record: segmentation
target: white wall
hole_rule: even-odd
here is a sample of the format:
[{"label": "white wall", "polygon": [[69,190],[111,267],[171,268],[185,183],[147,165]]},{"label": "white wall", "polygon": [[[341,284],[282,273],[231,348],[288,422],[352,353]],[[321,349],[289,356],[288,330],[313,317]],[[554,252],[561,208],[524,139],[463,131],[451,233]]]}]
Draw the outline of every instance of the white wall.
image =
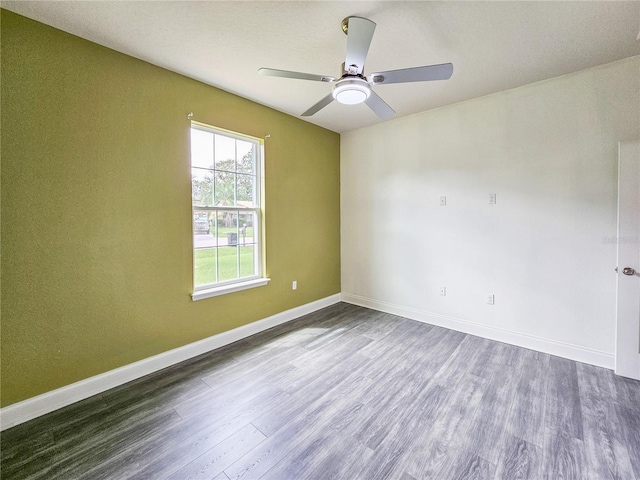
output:
[{"label": "white wall", "polygon": [[[617,142],[640,135],[640,56],[592,69],[372,126],[341,135],[342,289],[345,300],[437,324],[602,365],[613,366],[615,315],[615,244],[604,240],[616,236]],[[495,293],[495,306],[486,305],[486,293]],[[497,193],[497,205],[488,205],[488,194]],[[439,207],[439,196],[447,196],[447,207]],[[384,89],[403,86],[380,86],[377,92],[384,97]],[[439,296],[439,286],[447,287],[447,296]]]}]

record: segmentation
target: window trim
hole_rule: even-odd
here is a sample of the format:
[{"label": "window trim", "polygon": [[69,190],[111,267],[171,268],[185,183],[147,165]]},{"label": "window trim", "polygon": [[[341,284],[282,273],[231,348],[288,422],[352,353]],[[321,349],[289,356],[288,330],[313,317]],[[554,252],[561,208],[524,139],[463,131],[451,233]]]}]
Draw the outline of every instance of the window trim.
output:
[{"label": "window trim", "polygon": [[[264,218],[263,201],[263,186],[264,140],[259,138],[197,122],[191,121],[190,129],[200,130],[208,133],[217,134],[243,141],[249,141],[257,146],[253,175],[255,179],[255,207],[236,206],[194,206],[192,196],[192,213],[191,217],[192,227],[191,233],[193,258],[192,265],[192,279],[193,291],[191,295],[193,301],[266,285],[271,279],[264,276],[264,233],[263,222]],[[195,245],[193,231],[193,219],[196,212],[204,212],[207,211],[236,211],[240,214],[245,213],[255,213],[254,237],[256,237],[254,252],[254,275],[200,285],[196,286],[195,273]],[[197,168],[214,172],[216,168],[208,169],[190,165],[190,169]],[[214,168],[215,166],[215,152],[214,154]],[[234,174],[238,174],[237,169]]]},{"label": "window trim", "polygon": [[271,279],[266,277],[262,277],[246,281],[220,286],[194,291],[191,295],[193,301],[195,301],[235,292],[267,285]]}]

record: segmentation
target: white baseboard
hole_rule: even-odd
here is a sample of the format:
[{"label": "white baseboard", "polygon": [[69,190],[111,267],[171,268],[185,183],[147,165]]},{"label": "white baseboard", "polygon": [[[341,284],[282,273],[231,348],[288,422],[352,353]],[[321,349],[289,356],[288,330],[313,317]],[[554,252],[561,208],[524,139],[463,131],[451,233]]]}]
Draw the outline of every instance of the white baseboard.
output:
[{"label": "white baseboard", "polygon": [[342,301],[353,304],[400,316],[418,321],[509,344],[593,365],[610,369],[614,369],[614,355],[576,345],[493,327],[480,324],[456,318],[415,309],[372,299],[352,294],[342,293]]},{"label": "white baseboard", "polygon": [[154,372],[213,350],[342,301],[415,320],[490,339],[610,369],[614,369],[614,355],[580,346],[488,326],[456,318],[419,310],[355,295],[343,293],[330,296],[280,313],[266,318],[136,362],[11,405],[0,409],[0,431],[25,422]]},{"label": "white baseboard", "polygon": [[22,423],[133,380],[239,340],[334,304],[340,302],[342,295],[337,294],[294,308],[260,320],[148,358],[80,381],[0,409],[0,431]]}]

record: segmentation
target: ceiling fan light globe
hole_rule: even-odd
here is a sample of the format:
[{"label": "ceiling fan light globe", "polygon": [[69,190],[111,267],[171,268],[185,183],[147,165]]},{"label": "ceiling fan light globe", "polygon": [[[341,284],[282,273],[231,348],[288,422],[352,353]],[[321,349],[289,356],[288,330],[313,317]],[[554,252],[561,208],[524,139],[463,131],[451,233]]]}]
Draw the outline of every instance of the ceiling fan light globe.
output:
[{"label": "ceiling fan light globe", "polygon": [[366,93],[358,89],[345,89],[335,94],[335,97],[337,101],[343,104],[352,105],[361,103],[365,101],[369,97]]},{"label": "ceiling fan light globe", "polygon": [[343,104],[352,105],[364,102],[369,98],[371,91],[369,86],[366,82],[356,81],[358,82],[349,81],[335,87],[333,91],[333,95],[334,99]]}]

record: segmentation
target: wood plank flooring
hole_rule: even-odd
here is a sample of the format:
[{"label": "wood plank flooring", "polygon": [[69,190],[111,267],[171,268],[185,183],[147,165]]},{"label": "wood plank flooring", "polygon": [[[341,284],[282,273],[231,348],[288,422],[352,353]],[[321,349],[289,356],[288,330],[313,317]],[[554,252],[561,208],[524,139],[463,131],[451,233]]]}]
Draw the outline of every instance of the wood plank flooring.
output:
[{"label": "wood plank flooring", "polygon": [[640,480],[640,382],[615,376],[611,371],[354,306],[341,303],[109,391],[1,433],[1,479],[159,479],[268,480],[339,479],[351,480],[490,479],[636,479]]}]

